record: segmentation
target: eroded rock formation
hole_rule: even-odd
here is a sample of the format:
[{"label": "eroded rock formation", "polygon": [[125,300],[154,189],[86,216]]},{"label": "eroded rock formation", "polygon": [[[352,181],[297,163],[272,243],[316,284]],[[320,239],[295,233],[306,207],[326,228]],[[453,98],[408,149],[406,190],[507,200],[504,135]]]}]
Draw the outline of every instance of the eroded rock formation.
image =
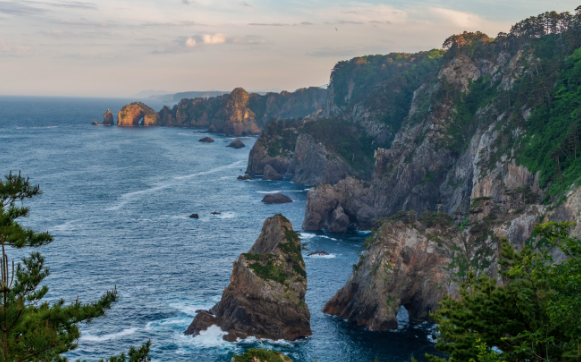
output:
[{"label": "eroded rock formation", "polygon": [[263,180],[282,180],[283,176],[278,173],[270,164],[267,164],[264,168],[263,176]]},{"label": "eroded rock formation", "polygon": [[114,125],[114,121],[112,112],[108,109],[106,113],[104,115],[102,124],[111,126]]},{"label": "eroded rock formation", "polygon": [[277,194],[267,194],[263,197],[262,202],[268,204],[276,204],[289,203],[293,202],[291,198],[286,195],[279,193],[275,193]]},{"label": "eroded rock formation", "polygon": [[[292,228],[292,224],[281,213],[265,220],[260,236],[248,253],[241,254],[238,261],[234,262],[230,285],[223,292],[221,301],[212,310],[215,314],[215,323],[224,331],[228,332],[228,339],[252,336],[259,338],[294,340],[307,337],[312,334],[310,326],[310,313],[305,300],[307,285],[307,277],[301,251],[301,241]],[[202,328],[206,328],[212,316],[204,313],[198,313],[188,331],[194,334]]]},{"label": "eroded rock formation", "polygon": [[409,225],[401,221],[385,223],[378,229],[356,265],[345,286],[339,290],[335,296],[324,305],[323,312],[338,316],[356,324],[375,330],[397,329],[397,314],[401,305],[405,306],[409,314],[411,322],[422,322],[429,319],[429,312],[435,309],[442,295],[457,292],[457,284],[452,279],[453,273],[458,271],[452,259],[456,249],[464,247],[460,236],[452,226],[433,225],[430,229],[418,222]]},{"label": "eroded rock formation", "polygon": [[157,124],[158,118],[158,114],[151,108],[143,103],[139,102],[135,102],[130,104],[123,107],[118,113],[118,126],[153,126]]}]

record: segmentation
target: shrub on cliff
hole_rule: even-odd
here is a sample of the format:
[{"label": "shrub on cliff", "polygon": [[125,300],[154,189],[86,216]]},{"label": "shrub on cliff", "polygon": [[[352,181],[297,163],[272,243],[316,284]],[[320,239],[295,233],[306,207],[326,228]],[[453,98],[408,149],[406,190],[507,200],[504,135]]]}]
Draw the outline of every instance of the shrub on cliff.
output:
[{"label": "shrub on cliff", "polygon": [[[10,262],[6,252],[7,247],[18,249],[27,248],[35,248],[50,244],[54,239],[48,232],[38,233],[22,227],[16,220],[28,215],[29,209],[18,204],[41,194],[39,187],[30,184],[29,180],[19,175],[8,174],[0,183],[0,242],[1,246],[0,277],[0,362],[41,361],[67,361],[61,355],[76,348],[80,334],[77,324],[83,321],[88,321],[105,313],[117,299],[116,289],[105,294],[96,302],[84,304],[78,300],[67,306],[63,299],[53,304],[42,301],[50,289],[41,283],[49,274],[49,269],[44,266],[44,258],[37,252],[33,252],[19,263]],[[148,342],[139,349],[131,347],[128,358],[130,362],[147,361],[150,343]],[[106,361],[113,362],[127,361],[127,356],[123,354],[118,357],[112,357]]]},{"label": "shrub on cliff", "polygon": [[[555,263],[547,251],[534,251],[526,246],[518,253],[506,240],[502,245],[500,266],[504,269],[500,272],[507,282],[504,286],[498,286],[496,280],[484,275],[477,277],[472,270],[459,290],[461,298],[457,300],[445,296],[433,316],[442,335],[435,347],[450,355],[450,360],[465,361],[473,360],[484,361],[542,361],[581,360],[581,354],[581,251],[581,240],[568,236],[573,224],[568,222],[558,223],[550,222],[537,225],[534,231],[539,238],[539,246],[549,242],[566,255],[567,259],[560,263]],[[445,361],[434,356],[426,356],[433,362]],[[497,347],[501,352],[496,354],[490,347]]]},{"label": "shrub on cliff", "polygon": [[234,355],[232,360],[239,362],[293,362],[289,357],[285,356],[280,352],[273,351],[256,348],[251,349],[247,350],[241,355]]}]

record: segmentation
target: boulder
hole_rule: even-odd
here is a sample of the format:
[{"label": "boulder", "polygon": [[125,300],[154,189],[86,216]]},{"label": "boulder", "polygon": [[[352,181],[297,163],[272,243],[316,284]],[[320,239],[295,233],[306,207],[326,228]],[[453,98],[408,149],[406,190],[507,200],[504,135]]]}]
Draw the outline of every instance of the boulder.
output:
[{"label": "boulder", "polygon": [[100,125],[100,123],[96,121],[95,121],[90,124],[94,125]]},{"label": "boulder", "polygon": [[188,217],[192,218],[197,219],[199,218],[199,215],[197,214],[192,214]]},{"label": "boulder", "polygon": [[263,180],[282,180],[283,176],[278,173],[271,165],[267,164],[264,168]]},{"label": "boulder", "polygon": [[238,139],[230,143],[227,147],[231,147],[237,149],[245,147],[245,144],[239,140]]},{"label": "boulder", "polygon": [[252,180],[252,178],[247,171],[244,176],[238,176],[237,180]]},{"label": "boulder", "polygon": [[202,327],[208,328],[211,321],[229,334],[223,338],[230,341],[251,336],[276,340],[283,339],[292,341],[312,335],[310,324],[310,314],[305,298],[307,287],[307,276],[301,252],[301,242],[297,233],[293,231],[292,224],[280,213],[264,221],[261,234],[247,254],[243,253],[234,263],[230,284],[224,291],[220,302],[211,309],[217,314],[215,320],[209,313],[201,312],[194,318],[188,334],[193,334]]},{"label": "boulder", "polygon": [[102,124],[105,125],[114,125],[114,121],[112,112],[108,109],[106,113],[104,115]]},{"label": "boulder", "polygon": [[205,137],[201,139],[200,138],[199,142],[210,143],[215,141],[211,138],[209,137]]},{"label": "boulder", "polygon": [[275,193],[277,194],[266,194],[263,199],[262,202],[268,204],[275,204],[290,203],[294,201],[291,198],[286,195],[279,193]]},{"label": "boulder", "polygon": [[315,251],[317,252],[313,252],[307,255],[308,256],[321,256],[330,255],[330,254],[324,251]]},{"label": "boulder", "polygon": [[199,335],[201,331],[205,330],[216,323],[216,318],[206,311],[201,311],[197,313],[194,319],[188,328],[184,333],[187,335],[191,335],[195,336]]}]

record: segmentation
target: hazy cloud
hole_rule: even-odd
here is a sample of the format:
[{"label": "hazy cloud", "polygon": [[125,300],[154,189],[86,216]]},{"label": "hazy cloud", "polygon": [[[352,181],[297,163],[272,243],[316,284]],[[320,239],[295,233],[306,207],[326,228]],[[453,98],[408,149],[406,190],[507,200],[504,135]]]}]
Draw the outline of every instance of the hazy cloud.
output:
[{"label": "hazy cloud", "polygon": [[356,50],[347,48],[336,47],[334,48],[325,48],[306,53],[306,55],[314,57],[348,57],[356,55]]},{"label": "hazy cloud", "polygon": [[289,26],[289,24],[281,23],[250,23],[247,25],[256,26]]},{"label": "hazy cloud", "polygon": [[16,45],[12,42],[8,41],[0,40],[0,56],[26,56],[32,54],[32,48],[27,46]]},{"label": "hazy cloud", "polygon": [[10,2],[0,2],[0,13],[3,13],[11,15],[20,16],[32,16],[41,14],[47,12],[48,10],[40,8],[24,5],[20,3]]},{"label": "hazy cloud", "polygon": [[97,10],[98,10],[95,4],[91,3],[75,1],[69,1],[49,2],[27,1],[22,1],[30,4],[42,5],[46,5],[56,7],[72,9]]},{"label": "hazy cloud", "polygon": [[309,22],[301,22],[300,25],[308,26],[310,25],[314,25],[313,23]]},{"label": "hazy cloud", "polygon": [[242,6],[247,7],[252,7],[254,6],[250,4],[245,1],[244,0],[241,4]]},{"label": "hazy cloud", "polygon": [[482,26],[484,21],[479,16],[470,13],[447,9],[441,8],[431,8],[430,10],[431,14],[441,19],[461,27],[472,28]]},{"label": "hazy cloud", "polygon": [[207,24],[204,24],[191,21],[184,21],[180,22],[147,22],[139,25],[142,27],[178,27],[197,26],[207,26]]},{"label": "hazy cloud", "polygon": [[66,25],[79,26],[83,26],[96,27],[103,28],[110,27],[113,25],[111,24],[106,22],[102,22],[92,21],[82,18],[81,19],[77,21],[67,20],[65,19],[57,21],[58,24]]}]

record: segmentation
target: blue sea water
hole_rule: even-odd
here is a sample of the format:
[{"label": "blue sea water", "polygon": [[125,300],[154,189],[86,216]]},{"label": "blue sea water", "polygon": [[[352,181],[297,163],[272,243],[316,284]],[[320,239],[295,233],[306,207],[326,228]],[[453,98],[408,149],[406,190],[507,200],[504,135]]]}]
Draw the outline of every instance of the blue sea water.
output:
[{"label": "blue sea water", "polygon": [[[282,212],[299,232],[304,215],[307,188],[287,181],[240,181],[236,179],[246,168],[248,154],[256,138],[240,138],[248,147],[236,150],[225,146],[235,138],[211,134],[216,143],[198,143],[204,135],[187,128],[129,128],[92,126],[91,121],[100,120],[108,107],[114,114],[131,99],[89,99],[0,97],[0,172],[21,171],[44,191],[44,195],[29,203],[31,214],[21,223],[38,231],[49,230],[56,240],[40,249],[51,272],[45,283],[50,287],[49,300],[95,301],[107,290],[117,287],[120,299],[106,315],[82,326],[77,349],[67,354],[71,360],[82,359],[92,361],[125,351],[132,345],[140,345],[150,338],[152,361],[229,361],[232,355],[257,346],[283,351],[296,362],[325,361],[409,361],[412,354],[419,359],[427,352],[434,352],[429,325],[403,324],[398,331],[374,332],[320,312],[322,307],[346,281],[358,257],[357,253],[366,236],[362,233],[340,234],[301,232],[311,251],[324,250],[332,255],[328,257],[305,257],[309,285],[306,300],[311,312],[312,337],[296,342],[249,339],[235,343],[222,341],[222,332],[215,326],[196,338],[182,335],[198,309],[207,309],[219,301],[223,289],[228,285],[233,261],[253,245],[266,218]],[[264,193],[284,192],[294,200],[292,204],[266,205],[260,202]],[[22,251],[9,250],[10,259],[20,258]],[[193,213],[201,215],[198,220],[187,217]],[[163,104],[149,103],[157,110]]]}]

